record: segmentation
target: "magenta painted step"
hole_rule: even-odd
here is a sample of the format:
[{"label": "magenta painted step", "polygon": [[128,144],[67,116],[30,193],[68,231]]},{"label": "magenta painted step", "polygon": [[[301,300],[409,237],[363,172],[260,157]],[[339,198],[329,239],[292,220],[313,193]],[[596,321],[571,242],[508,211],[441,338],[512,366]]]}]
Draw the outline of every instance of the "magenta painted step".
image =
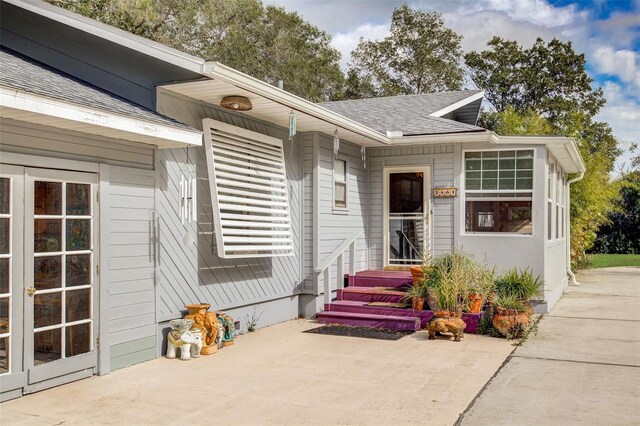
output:
[{"label": "magenta painted step", "polygon": [[356,313],[333,311],[325,311],[317,314],[317,321],[321,324],[338,324],[354,326],[379,328],[383,328],[395,330],[411,330],[416,331],[420,329],[420,319],[415,317],[396,316]]},{"label": "magenta painted step", "polygon": [[465,333],[476,334],[478,331],[478,324],[484,313],[483,312],[479,313],[463,313],[462,316],[463,321],[466,323]]},{"label": "magenta painted step", "polygon": [[344,312],[381,315],[396,316],[412,317],[420,319],[420,327],[423,328],[427,327],[428,322],[433,316],[433,312],[427,310],[415,311],[411,309],[379,306],[368,306],[367,302],[351,301],[337,301],[325,306],[325,311],[340,312]]},{"label": "magenta painted step", "polygon": [[345,300],[365,302],[383,302],[398,303],[402,302],[405,293],[401,291],[387,290],[383,290],[367,287],[357,287],[348,287],[337,291],[337,300]]},{"label": "magenta painted step", "polygon": [[410,272],[406,271],[389,271],[367,270],[356,273],[356,276],[352,278],[350,286],[369,287],[401,287],[410,285],[412,281]]}]

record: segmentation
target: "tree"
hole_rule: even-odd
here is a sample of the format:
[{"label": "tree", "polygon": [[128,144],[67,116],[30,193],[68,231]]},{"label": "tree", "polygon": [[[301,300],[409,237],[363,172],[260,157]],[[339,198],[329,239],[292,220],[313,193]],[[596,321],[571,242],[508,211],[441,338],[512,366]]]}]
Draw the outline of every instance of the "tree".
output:
[{"label": "tree", "polygon": [[287,12],[282,7],[264,6],[257,0],[113,0],[48,0],[52,3],[97,20],[203,58],[218,61],[271,84],[276,84],[278,80],[283,80],[286,90],[312,101],[325,101],[341,92],[344,78],[339,65],[340,53],[330,45],[331,37],[325,32],[303,20],[296,12]]},{"label": "tree", "polygon": [[590,118],[596,114],[605,103],[604,95],[601,89],[593,90],[591,86],[592,80],[585,71],[585,56],[574,51],[571,42],[563,42],[555,38],[547,44],[539,37],[531,48],[525,49],[515,41],[494,37],[488,43],[489,49],[481,52],[469,52],[464,57],[472,81],[479,87],[485,90],[485,97],[498,112],[503,111],[509,105],[520,111],[532,110],[546,117],[556,126],[560,126],[569,113],[578,111]]},{"label": "tree", "polygon": [[380,41],[361,40],[354,51],[349,65],[347,95],[351,98],[427,93],[448,90],[458,90],[462,88],[464,74],[460,64],[462,51],[460,44],[462,37],[444,25],[441,15],[436,12],[425,12],[414,10],[406,5],[394,9],[389,35]]}]

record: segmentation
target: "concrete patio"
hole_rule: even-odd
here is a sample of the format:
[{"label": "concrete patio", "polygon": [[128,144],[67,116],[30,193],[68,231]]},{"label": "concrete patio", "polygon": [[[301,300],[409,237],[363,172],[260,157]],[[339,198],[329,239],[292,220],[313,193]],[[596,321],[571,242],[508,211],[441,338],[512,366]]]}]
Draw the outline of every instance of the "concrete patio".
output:
[{"label": "concrete patio", "polygon": [[640,425],[640,268],[608,268],[585,271],[579,274],[580,287],[570,287],[551,313],[540,321],[538,334],[514,351],[509,360],[478,397],[459,422],[463,425],[574,425]]},{"label": "concrete patio", "polygon": [[301,333],[319,325],[307,320],[294,320],[239,337],[235,345],[221,350],[216,354],[189,361],[159,359],[117,371],[105,376],[87,379],[3,403],[0,409],[0,423],[5,424],[51,425],[56,424],[167,424],[208,422],[229,425],[277,424],[282,425],[318,424],[410,424],[451,425],[514,349],[510,342],[503,340],[467,334],[460,343],[444,340],[428,341],[426,332],[422,331],[395,341],[386,341]]}]

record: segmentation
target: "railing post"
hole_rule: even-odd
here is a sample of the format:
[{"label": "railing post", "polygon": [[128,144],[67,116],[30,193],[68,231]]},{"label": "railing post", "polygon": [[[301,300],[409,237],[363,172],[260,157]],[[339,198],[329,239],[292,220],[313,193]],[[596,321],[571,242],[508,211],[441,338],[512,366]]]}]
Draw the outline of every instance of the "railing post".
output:
[{"label": "railing post", "polygon": [[329,264],[324,271],[324,297],[325,309],[329,310],[328,309],[328,305],[330,305],[331,301],[331,287],[330,283],[331,271],[331,267]]},{"label": "railing post", "polygon": [[355,275],[355,255],[356,241],[358,240],[355,240],[350,244],[349,249],[349,268],[348,272],[349,276],[349,285],[353,284],[352,283],[353,278]]},{"label": "railing post", "polygon": [[343,260],[344,255],[340,254],[338,257],[337,262],[337,284],[336,288],[339,289],[343,289],[344,287],[344,258]]}]

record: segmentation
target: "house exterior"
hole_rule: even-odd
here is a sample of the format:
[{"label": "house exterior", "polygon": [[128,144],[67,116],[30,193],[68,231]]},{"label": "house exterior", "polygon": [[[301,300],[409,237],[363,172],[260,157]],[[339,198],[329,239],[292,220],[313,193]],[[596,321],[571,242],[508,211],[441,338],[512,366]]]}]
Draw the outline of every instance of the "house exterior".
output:
[{"label": "house exterior", "polygon": [[[232,315],[243,329],[250,318],[259,318],[258,328],[304,315],[312,318],[340,285],[345,272],[405,268],[458,246],[500,269],[528,265],[546,281],[537,309],[545,313],[557,302],[568,282],[568,175],[585,171],[574,140],[558,137],[503,137],[475,126],[483,96],[481,90],[315,104],[217,63],[203,60],[35,0],[5,0],[1,2],[0,105],[0,398],[4,400],[96,374],[101,374],[161,356],[170,319],[181,318],[185,304],[205,302]],[[241,112],[220,107],[227,95],[248,98],[253,109]]]}]

